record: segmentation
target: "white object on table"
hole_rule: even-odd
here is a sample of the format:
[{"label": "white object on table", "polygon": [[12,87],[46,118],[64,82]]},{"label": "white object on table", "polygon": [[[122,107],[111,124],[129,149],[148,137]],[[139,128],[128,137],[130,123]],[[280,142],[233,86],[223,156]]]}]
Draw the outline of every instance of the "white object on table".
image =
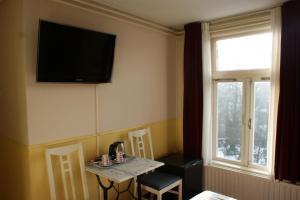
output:
[{"label": "white object on table", "polygon": [[135,177],[153,170],[159,167],[164,165],[164,163],[148,159],[140,158],[132,158],[134,159],[128,161],[124,163],[113,165],[109,167],[105,168],[101,168],[90,165],[85,167],[87,171],[99,176],[107,179],[114,182],[119,183],[129,180]]},{"label": "white object on table", "polygon": [[205,191],[201,193],[190,199],[191,200],[236,200],[236,199],[223,195],[213,192],[209,191]]}]

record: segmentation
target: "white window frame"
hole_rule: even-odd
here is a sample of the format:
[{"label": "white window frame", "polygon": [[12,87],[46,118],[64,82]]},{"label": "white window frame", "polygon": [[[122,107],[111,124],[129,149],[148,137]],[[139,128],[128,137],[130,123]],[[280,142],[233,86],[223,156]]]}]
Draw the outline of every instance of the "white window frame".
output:
[{"label": "white window frame", "polygon": [[[216,36],[211,39],[211,47],[212,69],[212,81],[213,85],[212,90],[212,109],[213,113],[212,142],[212,160],[222,164],[228,164],[239,167],[243,167],[243,169],[252,169],[264,172],[269,174],[271,172],[268,171],[272,162],[272,141],[269,139],[272,138],[272,134],[270,131],[270,120],[271,106],[269,103],[269,109],[267,151],[267,162],[266,166],[262,166],[251,162],[252,158],[252,147],[254,135],[253,127],[254,107],[253,109],[254,95],[254,82],[266,81],[267,80],[271,82],[270,78],[271,76],[271,69],[242,70],[238,71],[217,71],[216,60],[216,43],[218,40],[227,39],[256,34],[271,32],[272,31],[266,30],[263,31],[259,30],[258,31],[254,31],[236,34],[227,34],[224,36]],[[239,161],[231,160],[223,158],[217,157],[217,151],[216,153],[218,136],[217,125],[217,82],[243,82],[243,131],[241,134],[241,160]],[[250,130],[247,125],[250,118],[252,119],[252,126]],[[270,95],[271,93],[271,87],[270,89]]]}]

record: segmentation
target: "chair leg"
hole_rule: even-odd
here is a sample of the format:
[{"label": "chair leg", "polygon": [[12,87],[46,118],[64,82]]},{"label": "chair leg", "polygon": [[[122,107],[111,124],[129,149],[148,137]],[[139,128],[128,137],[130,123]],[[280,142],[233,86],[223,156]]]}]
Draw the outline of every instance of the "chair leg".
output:
[{"label": "chair leg", "polygon": [[98,189],[99,193],[99,200],[103,199],[104,197],[103,190],[99,185],[99,191]]},{"label": "chair leg", "polygon": [[182,181],[181,181],[178,187],[178,200],[182,200]]},{"label": "chair leg", "polygon": [[138,179],[134,178],[134,193],[133,191],[134,198],[137,198],[137,180]]},{"label": "chair leg", "polygon": [[157,194],[157,200],[162,200],[162,194]]}]

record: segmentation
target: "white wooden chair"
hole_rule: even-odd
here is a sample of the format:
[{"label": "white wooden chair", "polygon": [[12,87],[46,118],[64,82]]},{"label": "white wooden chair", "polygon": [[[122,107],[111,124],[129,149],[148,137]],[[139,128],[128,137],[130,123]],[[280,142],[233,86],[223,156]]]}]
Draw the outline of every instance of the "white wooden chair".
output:
[{"label": "white wooden chair", "polygon": [[[170,192],[178,194],[178,199],[181,200],[182,198],[182,180],[178,177],[174,175],[164,173],[156,172],[151,172],[151,173],[144,175],[139,179],[142,189],[147,191],[151,193],[151,199],[153,198],[153,194],[157,195],[157,200],[161,200],[163,193]],[[147,153],[146,151],[144,139],[147,139],[148,143],[148,147],[150,152],[150,159],[154,160],[152,141],[150,128],[143,129],[134,131],[130,131],[128,134],[130,141],[131,145],[132,155],[144,158],[147,158]],[[136,183],[134,189],[134,193],[136,196]],[[178,187],[178,191],[171,190]]]},{"label": "white wooden chair", "polygon": [[[83,195],[83,200],[88,200],[89,196],[85,171],[85,166],[83,152],[81,143],[76,144],[65,146],[55,148],[51,148],[46,150],[46,159],[48,171],[48,175],[49,183],[50,190],[51,200],[56,200],[57,196],[53,170],[52,157],[57,156],[59,159],[60,171],[62,179],[63,188],[65,200],[73,199],[74,200],[81,198],[76,196],[79,195],[76,193],[75,186],[73,170],[71,159],[71,154],[77,153],[78,157],[79,164],[81,176],[81,180]],[[69,194],[68,187],[71,187],[71,194]],[[68,182],[67,177],[70,177]]]}]

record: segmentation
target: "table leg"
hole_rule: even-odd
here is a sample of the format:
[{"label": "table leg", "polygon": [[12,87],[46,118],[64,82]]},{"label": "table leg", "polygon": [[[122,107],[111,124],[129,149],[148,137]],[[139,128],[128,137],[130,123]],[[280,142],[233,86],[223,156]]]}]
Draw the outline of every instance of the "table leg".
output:
[{"label": "table leg", "polygon": [[139,178],[140,180],[140,176],[137,176],[137,188],[138,192],[137,190],[138,194],[138,200],[139,200],[143,199],[140,197],[142,196],[141,193],[141,184]]},{"label": "table leg", "polygon": [[97,175],[96,175],[98,182],[100,186],[103,190],[103,192],[104,200],[108,200],[108,190],[111,189],[114,183],[113,181],[109,181],[110,183],[108,187],[105,187],[101,181],[100,177]]},{"label": "table leg", "polygon": [[116,199],[119,199],[120,194],[127,192],[128,192],[131,198],[135,199],[135,198],[131,191],[130,190],[131,183],[133,182],[133,178],[132,180],[131,178],[126,189],[122,191],[119,190],[119,185],[118,183],[118,188],[116,188],[113,184],[113,189],[117,192],[117,196]]}]

